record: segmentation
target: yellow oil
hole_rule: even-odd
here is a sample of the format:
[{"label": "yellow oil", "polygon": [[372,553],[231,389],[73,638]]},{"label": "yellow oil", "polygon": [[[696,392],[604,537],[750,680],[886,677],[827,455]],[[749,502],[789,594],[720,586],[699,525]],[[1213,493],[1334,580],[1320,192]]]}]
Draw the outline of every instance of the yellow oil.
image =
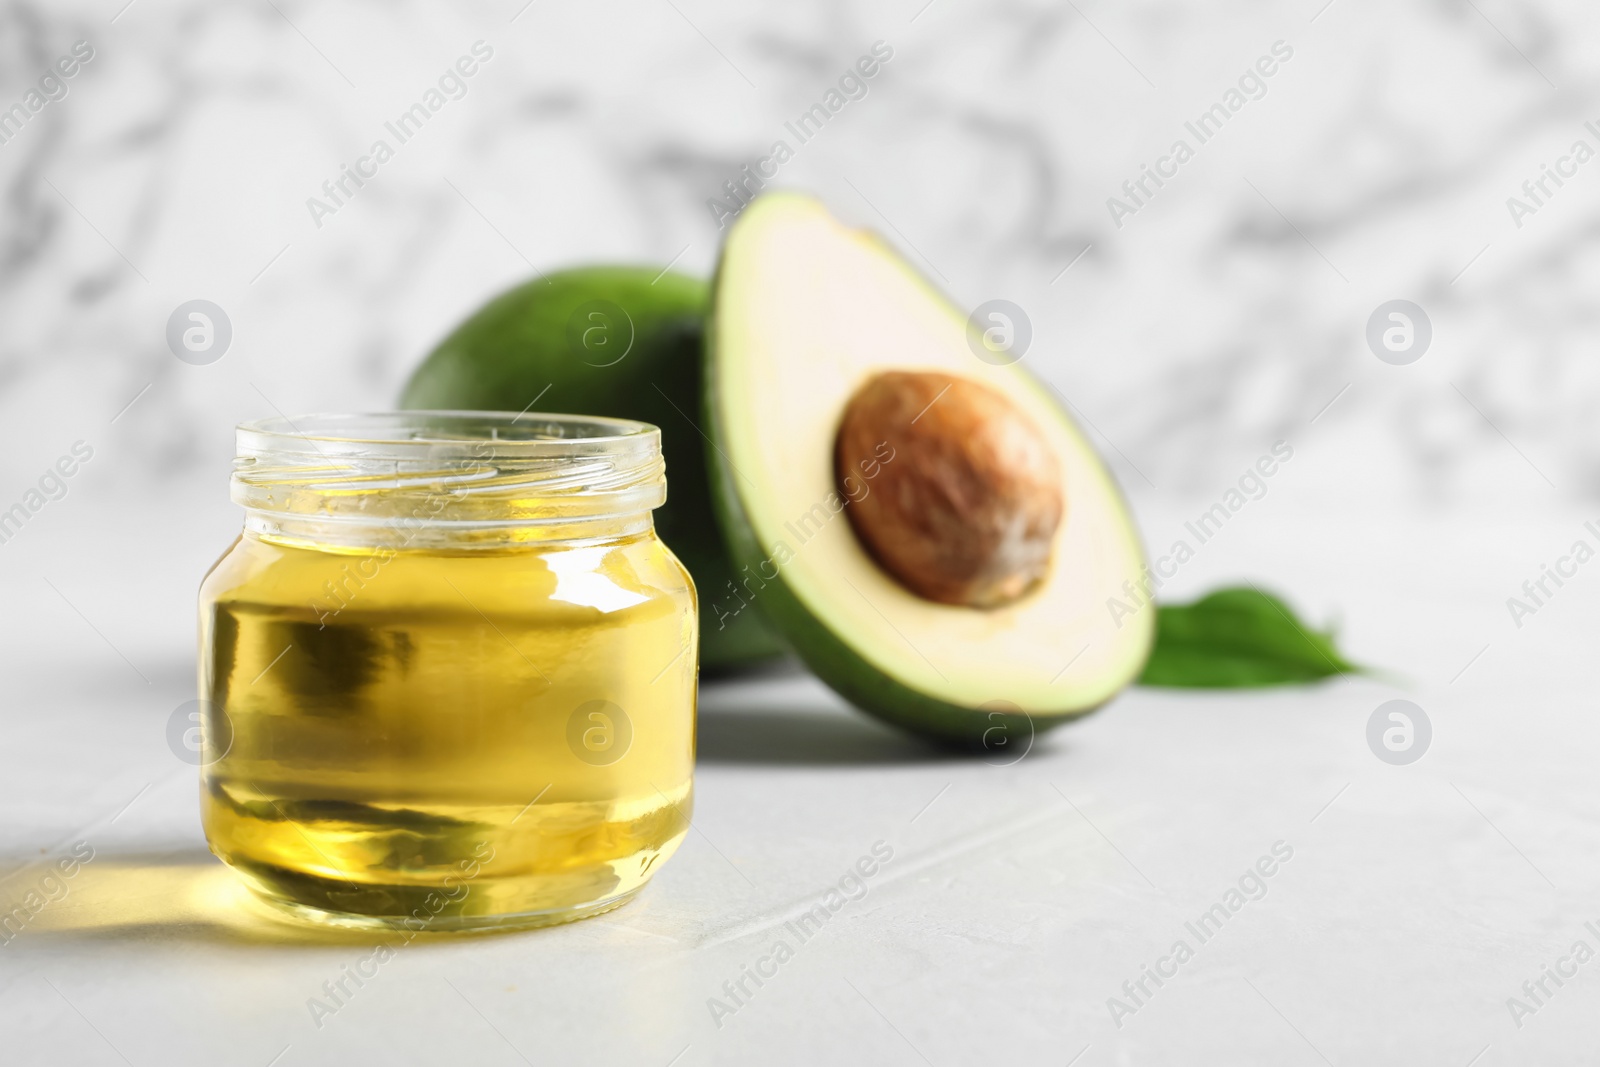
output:
[{"label": "yellow oil", "polygon": [[445,929],[555,922],[591,914],[629,899],[687,832],[692,799],[696,668],[694,594],[682,565],[650,533],[596,544],[461,550],[333,550],[276,543],[246,532],[208,576],[201,592],[201,693],[207,701],[202,797],[203,821],[212,849],[268,900],[323,920]]}]

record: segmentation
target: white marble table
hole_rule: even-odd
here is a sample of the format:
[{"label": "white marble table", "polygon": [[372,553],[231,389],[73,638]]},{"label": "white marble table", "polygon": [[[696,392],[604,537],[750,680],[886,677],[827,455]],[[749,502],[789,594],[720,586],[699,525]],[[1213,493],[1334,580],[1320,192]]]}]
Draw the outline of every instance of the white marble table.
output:
[{"label": "white marble table", "polygon": [[[798,671],[704,687],[696,814],[691,838],[635,903],[589,922],[519,935],[415,941],[378,966],[371,938],[313,942],[252,912],[198,833],[195,770],[176,761],[162,737],[169,711],[187,696],[187,647],[123,644],[130,663],[57,602],[42,630],[9,629],[8,648],[29,664],[10,675],[0,776],[8,894],[36,887],[47,863],[80,839],[95,852],[54,901],[0,949],[0,1019],[9,1063],[255,1064],[428,1063],[1069,1063],[1422,1063],[1580,1063],[1591,1050],[1597,966],[1584,966],[1518,1027],[1506,1003],[1600,924],[1594,761],[1600,745],[1588,679],[1596,587],[1575,580],[1519,631],[1502,605],[1538,557],[1519,546],[1564,544],[1581,515],[1511,525],[1483,518],[1374,523],[1327,515],[1238,528],[1193,581],[1201,586],[1228,572],[1301,577],[1297,598],[1315,616],[1340,603],[1352,653],[1407,676],[1253,694],[1132,691],[1092,718],[1047,737],[1010,767],[935,753],[871,723]],[[1381,763],[1365,742],[1367,716],[1395,695],[1423,705],[1435,730],[1427,755],[1408,767]],[[1273,847],[1292,852],[1233,914],[1190,931]],[[1184,939],[1194,954],[1134,1002],[1124,990]],[[827,895],[875,847],[893,855],[846,898]],[[97,629],[120,640],[137,631],[137,617],[97,611]],[[342,978],[349,994],[331,1015],[309,1005]],[[792,925],[818,904],[836,904],[825,922]],[[378,972],[358,989],[344,968]],[[57,636],[79,629],[66,660]],[[758,987],[745,968],[774,972]]]}]

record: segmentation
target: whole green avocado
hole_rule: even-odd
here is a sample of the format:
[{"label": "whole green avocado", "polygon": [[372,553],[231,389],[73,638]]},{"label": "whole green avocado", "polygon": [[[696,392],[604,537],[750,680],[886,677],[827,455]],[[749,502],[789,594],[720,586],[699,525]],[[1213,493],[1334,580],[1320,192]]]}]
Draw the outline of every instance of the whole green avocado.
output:
[{"label": "whole green avocado", "polygon": [[668,500],[654,515],[659,534],[691,572],[702,602],[700,653],[702,666],[713,669],[737,667],[781,653],[781,643],[754,610],[718,618],[703,608],[729,588],[734,572],[712,510],[705,440],[700,429],[702,327],[710,291],[705,281],[652,267],[593,266],[548,274],[500,294],[459,325],[430,353],[405,386],[399,405],[407,409],[523,411],[533,405],[538,411],[630,418],[660,427],[668,479]]}]

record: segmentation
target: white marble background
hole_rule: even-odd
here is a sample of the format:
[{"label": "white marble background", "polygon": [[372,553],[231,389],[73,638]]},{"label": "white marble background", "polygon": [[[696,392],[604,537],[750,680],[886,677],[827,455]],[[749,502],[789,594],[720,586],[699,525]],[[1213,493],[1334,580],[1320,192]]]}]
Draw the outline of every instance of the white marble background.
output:
[{"label": "white marble background", "polygon": [[[1583,344],[1594,306],[1597,164],[1517,230],[1504,203],[1520,184],[1600,118],[1592,60],[1600,21],[1591,5],[1453,0],[1413,4],[1109,3],[932,1],[767,5],[683,1],[466,3],[118,2],[51,1],[0,9],[0,102],[11,103],[77,39],[92,43],[96,58],[0,154],[1,485],[18,485],[80,436],[105,446],[91,485],[135,503],[192,480],[216,497],[230,423],[270,411],[386,406],[421,352],[484,296],[539,269],[592,260],[670,261],[708,272],[719,236],[704,202],[877,39],[896,49],[880,77],[781,172],[781,183],[819,191],[840,213],[885,231],[968,305],[1000,295],[1026,307],[1036,324],[1035,367],[1063,388],[1148,480],[1117,460],[1126,481],[1204,496],[1271,439],[1316,433],[1340,443],[1320,490],[1353,501],[1516,499],[1591,495],[1600,445],[1586,424],[1600,378]],[[1104,201],[1280,38],[1295,57],[1147,209],[1115,229]],[[496,56],[348,207],[316,228],[304,203],[479,38]],[[1361,342],[1367,313],[1397,295],[1422,303],[1436,324],[1432,353],[1409,369],[1380,366]],[[233,349],[213,368],[183,367],[166,350],[162,329],[173,306],[199,296],[218,302],[235,323]],[[1354,385],[1308,432],[1306,422],[1348,382]],[[112,426],[109,420],[149,382],[156,385]]]}]

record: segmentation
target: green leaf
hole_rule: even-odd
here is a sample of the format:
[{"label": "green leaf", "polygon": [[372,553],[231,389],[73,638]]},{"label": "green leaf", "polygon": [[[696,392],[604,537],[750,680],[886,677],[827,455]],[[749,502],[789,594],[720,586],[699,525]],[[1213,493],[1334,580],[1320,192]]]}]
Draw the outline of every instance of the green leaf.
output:
[{"label": "green leaf", "polygon": [[1243,688],[1305,683],[1340,674],[1361,673],[1364,669],[1345,659],[1335,646],[1332,633],[1316,631],[1300,621],[1284,601],[1252,586],[1219,589],[1187,605],[1159,605],[1155,645],[1139,684],[1183,688]]}]

